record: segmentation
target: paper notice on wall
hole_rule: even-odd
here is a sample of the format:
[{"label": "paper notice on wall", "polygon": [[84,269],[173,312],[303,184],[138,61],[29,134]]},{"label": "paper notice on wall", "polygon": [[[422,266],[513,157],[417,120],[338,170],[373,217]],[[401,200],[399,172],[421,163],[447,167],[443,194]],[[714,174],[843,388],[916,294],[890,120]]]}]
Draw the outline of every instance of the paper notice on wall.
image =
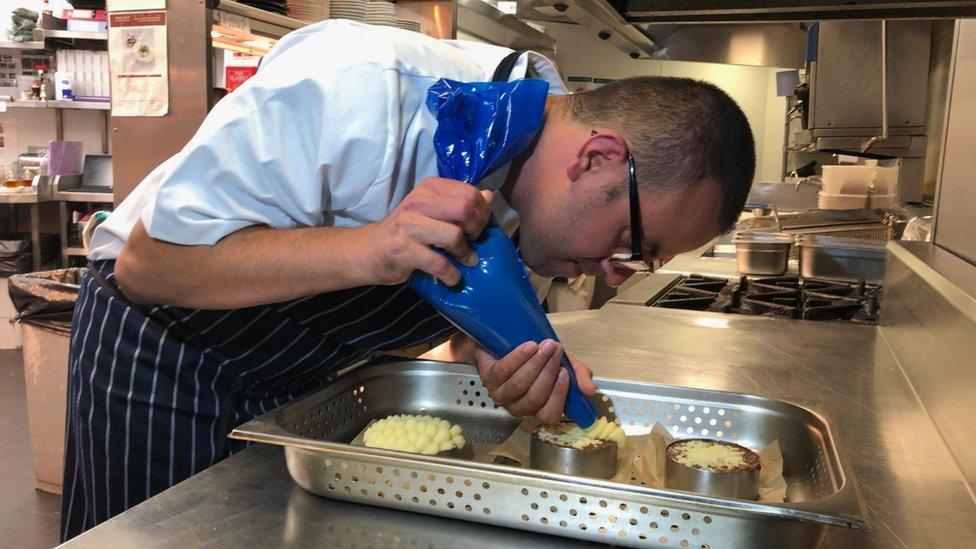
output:
[{"label": "paper notice on wall", "polygon": [[165,116],[168,112],[168,68],[166,12],[162,11],[111,13],[109,17],[109,51],[112,86],[112,116]]}]

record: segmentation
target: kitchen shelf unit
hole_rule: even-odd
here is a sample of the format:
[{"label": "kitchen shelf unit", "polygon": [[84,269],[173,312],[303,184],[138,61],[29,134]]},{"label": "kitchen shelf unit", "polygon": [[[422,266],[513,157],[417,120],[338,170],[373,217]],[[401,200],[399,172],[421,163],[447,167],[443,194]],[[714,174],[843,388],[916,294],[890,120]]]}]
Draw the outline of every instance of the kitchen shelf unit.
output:
[{"label": "kitchen shelf unit", "polygon": [[[37,40],[25,42],[5,41],[0,41],[0,50],[7,49],[25,50],[34,51],[41,51],[45,50],[45,43],[42,38],[41,40]],[[37,37],[37,33],[35,31],[35,38]]]},{"label": "kitchen shelf unit", "polygon": [[60,109],[89,110],[100,110],[107,111],[111,109],[111,104],[107,102],[55,100],[17,100],[6,102],[6,109],[17,108],[35,108]]},{"label": "kitchen shelf unit", "polygon": [[106,41],[108,40],[108,34],[96,32],[74,31],[51,29],[42,29],[43,37],[66,40],[83,40]]},{"label": "kitchen shelf unit", "polygon": [[[58,202],[59,214],[59,228],[61,244],[61,268],[71,267],[71,257],[83,257],[87,254],[84,248],[73,244],[69,239],[72,212],[77,209],[81,211],[94,211],[100,209],[111,210],[114,199],[113,192],[104,192],[76,190],[68,186],[61,188],[60,181],[65,181],[72,185],[79,176],[59,176],[59,180],[52,192],[52,200]],[[83,205],[83,208],[77,208],[73,205]]]}]

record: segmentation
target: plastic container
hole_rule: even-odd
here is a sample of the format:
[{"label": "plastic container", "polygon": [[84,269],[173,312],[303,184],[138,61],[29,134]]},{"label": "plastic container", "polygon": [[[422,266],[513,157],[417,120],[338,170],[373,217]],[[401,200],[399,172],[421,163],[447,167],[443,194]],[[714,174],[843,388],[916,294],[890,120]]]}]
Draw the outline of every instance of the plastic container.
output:
[{"label": "plastic container", "polygon": [[821,180],[823,192],[832,195],[855,195],[866,194],[874,176],[877,166],[867,165],[832,165],[823,166]]},{"label": "plastic container", "polygon": [[821,190],[818,194],[818,208],[824,210],[852,210],[865,209],[867,206],[868,198],[868,194],[831,194]]},{"label": "plastic container", "polygon": [[897,194],[872,194],[870,198],[870,209],[881,209],[894,208],[897,203]]},{"label": "plastic container", "polygon": [[872,185],[873,194],[880,195],[897,194],[898,181],[901,167],[897,165],[888,167],[882,166],[877,166]]},{"label": "plastic container", "polygon": [[63,71],[55,72],[55,87],[56,93],[55,98],[59,100],[74,100],[73,87],[73,75],[71,72]]}]

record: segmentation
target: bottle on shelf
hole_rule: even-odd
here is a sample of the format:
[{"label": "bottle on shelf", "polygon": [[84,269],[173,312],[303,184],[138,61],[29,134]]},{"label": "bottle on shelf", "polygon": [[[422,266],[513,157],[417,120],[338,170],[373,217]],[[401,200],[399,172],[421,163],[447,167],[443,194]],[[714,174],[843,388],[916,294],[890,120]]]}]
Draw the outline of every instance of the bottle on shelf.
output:
[{"label": "bottle on shelf", "polygon": [[48,67],[44,64],[36,64],[34,68],[36,75],[32,83],[30,91],[30,99],[35,100],[39,100],[54,99],[54,85],[50,77],[47,73]]},{"label": "bottle on shelf", "polygon": [[39,73],[40,80],[39,99],[49,100],[54,98],[54,93],[55,87],[48,73],[48,65],[40,64],[35,66]]},{"label": "bottle on shelf", "polygon": [[74,100],[73,85],[73,76],[71,72],[63,71],[55,72],[55,83],[56,93],[55,98],[59,100]]},{"label": "bottle on shelf", "polygon": [[38,66],[35,66],[35,70],[37,73],[35,76],[30,89],[29,99],[33,100],[37,100],[41,98],[41,94],[42,80],[41,76],[42,72],[37,69]]}]

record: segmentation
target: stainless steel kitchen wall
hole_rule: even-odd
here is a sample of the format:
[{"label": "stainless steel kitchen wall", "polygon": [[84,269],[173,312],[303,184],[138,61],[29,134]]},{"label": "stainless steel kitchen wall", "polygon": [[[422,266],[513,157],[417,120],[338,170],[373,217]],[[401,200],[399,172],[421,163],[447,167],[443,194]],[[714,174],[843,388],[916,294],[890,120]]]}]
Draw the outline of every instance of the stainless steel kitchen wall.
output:
[{"label": "stainless steel kitchen wall", "polygon": [[[880,325],[881,333],[932,419],[971,487],[976,486],[976,431],[972,425],[972,411],[976,401],[976,301],[976,267],[931,243],[913,242],[889,242]],[[892,430],[900,428],[899,417],[891,417],[889,425]]]},{"label": "stainless steel kitchen wall", "polygon": [[976,266],[976,172],[973,168],[973,149],[976,144],[976,94],[976,19],[968,19],[957,22],[949,90],[948,108],[944,133],[942,161],[936,207],[935,243]]}]

